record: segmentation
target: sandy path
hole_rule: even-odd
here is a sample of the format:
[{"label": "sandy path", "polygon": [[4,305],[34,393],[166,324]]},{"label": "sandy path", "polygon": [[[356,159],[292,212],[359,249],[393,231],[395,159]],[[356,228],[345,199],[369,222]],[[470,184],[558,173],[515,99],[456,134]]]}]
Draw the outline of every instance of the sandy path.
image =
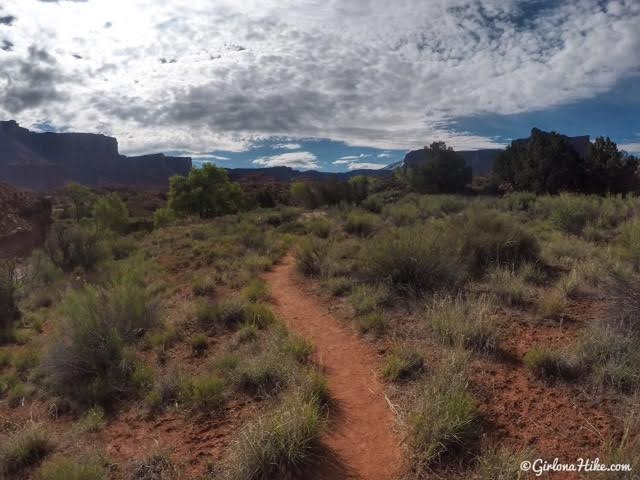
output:
[{"label": "sandy path", "polygon": [[328,479],[391,480],[400,474],[402,461],[401,439],[395,430],[394,418],[384,397],[383,386],[375,372],[378,362],[375,351],[302,288],[302,281],[295,269],[295,259],[289,255],[264,278],[270,285],[275,311],[293,331],[312,341],[316,348],[315,358],[327,377],[332,398],[336,405],[331,412],[329,427],[322,440],[329,453],[312,471],[313,479]]}]

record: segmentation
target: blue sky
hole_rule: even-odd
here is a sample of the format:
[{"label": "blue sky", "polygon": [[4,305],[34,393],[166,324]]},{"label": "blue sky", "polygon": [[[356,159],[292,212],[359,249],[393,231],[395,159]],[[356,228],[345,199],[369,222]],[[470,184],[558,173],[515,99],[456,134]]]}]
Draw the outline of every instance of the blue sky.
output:
[{"label": "blue sky", "polygon": [[0,119],[14,119],[25,127],[44,130],[93,132],[116,136],[122,153],[178,152],[229,167],[284,165],[333,171],[385,165],[401,159],[405,152],[439,139],[459,150],[502,147],[512,138],[526,136],[532,127],[569,134],[608,135],[630,152],[640,153],[640,0],[443,0],[426,2],[422,0],[155,0],[3,0],[0,7]]}]

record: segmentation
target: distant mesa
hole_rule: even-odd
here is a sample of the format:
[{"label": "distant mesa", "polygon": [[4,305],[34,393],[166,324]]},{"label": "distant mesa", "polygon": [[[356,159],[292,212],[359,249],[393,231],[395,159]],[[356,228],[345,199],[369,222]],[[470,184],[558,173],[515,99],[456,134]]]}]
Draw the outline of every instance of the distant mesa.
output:
[{"label": "distant mesa", "polygon": [[93,186],[115,186],[119,185],[161,187],[167,186],[169,177],[176,174],[186,175],[192,167],[191,157],[169,157],[162,154],[157,154],[129,157],[119,154],[117,139],[100,134],[78,133],[37,133],[21,127],[14,121],[0,121],[0,181],[23,187],[38,189],[58,188],[71,181]]}]

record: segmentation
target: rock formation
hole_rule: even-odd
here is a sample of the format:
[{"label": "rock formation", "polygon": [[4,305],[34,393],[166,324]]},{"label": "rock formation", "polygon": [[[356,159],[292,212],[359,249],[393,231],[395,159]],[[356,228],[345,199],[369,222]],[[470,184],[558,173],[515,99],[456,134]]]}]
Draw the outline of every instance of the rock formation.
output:
[{"label": "rock formation", "polygon": [[37,133],[21,127],[14,121],[0,122],[0,180],[14,185],[38,189],[57,188],[71,181],[93,186],[120,185],[155,186],[166,186],[169,176],[176,174],[187,174],[191,167],[191,159],[186,157],[170,157],[160,154],[131,157],[119,155],[117,139],[103,135],[82,133]]}]

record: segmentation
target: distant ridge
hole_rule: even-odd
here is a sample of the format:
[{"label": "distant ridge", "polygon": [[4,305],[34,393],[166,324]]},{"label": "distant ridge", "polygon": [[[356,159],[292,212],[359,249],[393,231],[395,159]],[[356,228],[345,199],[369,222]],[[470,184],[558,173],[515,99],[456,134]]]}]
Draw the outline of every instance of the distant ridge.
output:
[{"label": "distant ridge", "polygon": [[78,133],[37,133],[21,127],[14,121],[0,121],[0,180],[17,186],[39,189],[58,188],[71,181],[93,186],[167,186],[169,177],[175,174],[187,174],[193,165],[189,157],[169,157],[162,154],[157,154],[129,157],[119,154],[117,139],[100,134]]}]

